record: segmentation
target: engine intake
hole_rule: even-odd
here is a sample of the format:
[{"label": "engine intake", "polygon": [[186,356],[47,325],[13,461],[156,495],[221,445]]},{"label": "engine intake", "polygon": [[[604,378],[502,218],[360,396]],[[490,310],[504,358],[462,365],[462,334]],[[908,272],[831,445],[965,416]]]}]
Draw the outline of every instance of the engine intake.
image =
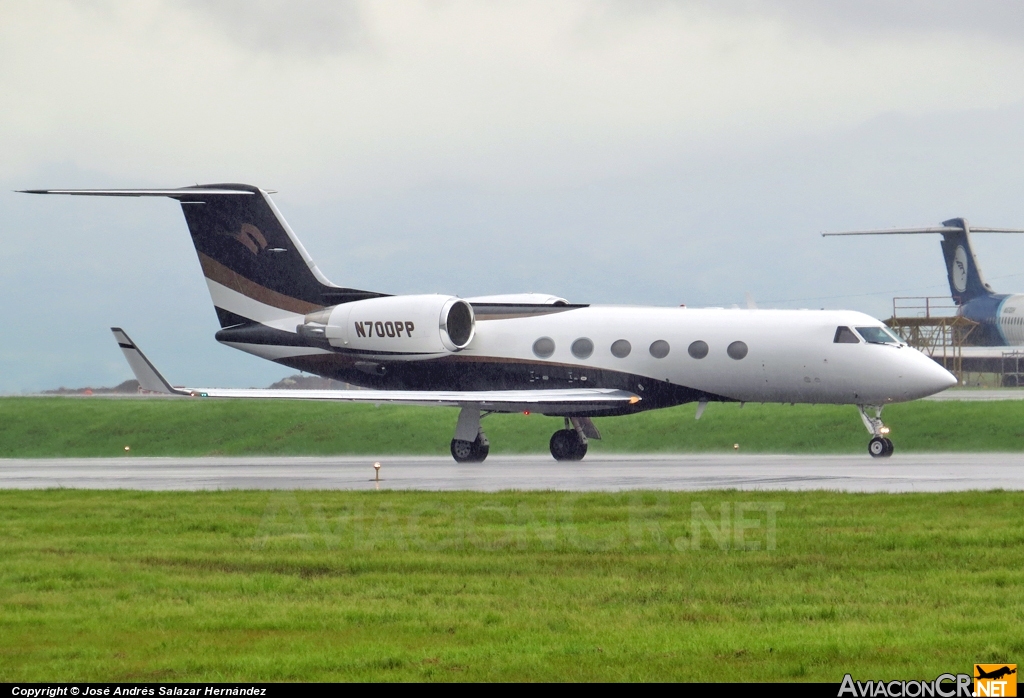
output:
[{"label": "engine intake", "polygon": [[450,351],[458,351],[465,348],[472,340],[475,332],[475,318],[473,310],[470,304],[464,300],[452,298],[446,303],[442,309],[440,317],[440,324],[441,340]]}]

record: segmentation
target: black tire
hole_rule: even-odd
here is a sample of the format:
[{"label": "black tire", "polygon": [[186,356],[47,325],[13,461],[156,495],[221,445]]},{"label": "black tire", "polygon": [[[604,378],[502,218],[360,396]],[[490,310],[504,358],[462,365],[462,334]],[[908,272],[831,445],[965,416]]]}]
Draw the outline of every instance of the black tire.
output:
[{"label": "black tire", "polygon": [[892,455],[894,451],[894,446],[892,441],[888,437],[884,437],[884,441],[886,442],[887,450],[885,457],[888,457]]},{"label": "black tire", "polygon": [[487,457],[489,453],[489,442],[479,437],[473,444],[473,458],[472,462],[483,462]]},{"label": "black tire", "polygon": [[467,462],[473,462],[474,442],[453,439],[451,442],[451,453],[455,461],[460,463]]},{"label": "black tire", "polygon": [[577,461],[582,460],[587,451],[587,444],[581,440],[575,430],[571,429],[564,429],[555,432],[552,436],[549,445],[552,456],[558,461]]},{"label": "black tire", "polygon": [[568,438],[568,430],[559,430],[554,433],[549,442],[549,449],[555,460],[560,461],[569,460],[573,450],[572,445]]},{"label": "black tire", "polygon": [[877,458],[888,457],[891,453],[891,442],[887,443],[887,439],[880,437],[874,437],[869,441],[868,450],[869,453],[872,457]]},{"label": "black tire", "polygon": [[451,443],[451,453],[455,461],[459,463],[474,463],[483,462],[489,453],[489,442],[483,436],[478,436],[476,440],[472,442],[453,439]]}]

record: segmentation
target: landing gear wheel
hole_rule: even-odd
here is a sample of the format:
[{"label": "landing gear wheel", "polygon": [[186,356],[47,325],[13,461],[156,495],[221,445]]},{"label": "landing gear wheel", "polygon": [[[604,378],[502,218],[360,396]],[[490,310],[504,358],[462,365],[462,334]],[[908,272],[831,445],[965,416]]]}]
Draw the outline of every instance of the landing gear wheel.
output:
[{"label": "landing gear wheel", "polygon": [[579,434],[573,429],[564,429],[555,432],[551,438],[549,446],[552,456],[559,461],[581,461],[586,454],[588,449],[588,444],[580,438]]},{"label": "landing gear wheel", "polygon": [[869,442],[868,449],[870,456],[877,458],[888,457],[892,455],[894,448],[892,443],[888,438],[880,437],[874,437]]},{"label": "landing gear wheel", "polygon": [[[890,430],[882,423],[881,415],[884,405],[873,406],[869,405],[857,405],[861,417],[865,427],[872,436],[868,446],[868,453],[875,458],[882,458],[891,456],[894,450],[893,442],[886,435]],[[869,409],[875,411],[873,416],[868,413]]]},{"label": "landing gear wheel", "polygon": [[483,436],[478,436],[474,442],[454,439],[451,442],[451,453],[455,461],[460,463],[483,462],[486,458],[489,452],[489,444]]}]

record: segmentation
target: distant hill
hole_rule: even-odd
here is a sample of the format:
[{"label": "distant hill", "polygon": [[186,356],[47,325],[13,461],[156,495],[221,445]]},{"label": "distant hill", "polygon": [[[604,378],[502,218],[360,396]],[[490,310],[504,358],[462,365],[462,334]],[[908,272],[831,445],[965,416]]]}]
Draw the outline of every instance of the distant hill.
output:
[{"label": "distant hill", "polygon": [[270,385],[269,389],[294,389],[321,390],[343,390],[360,389],[359,386],[355,386],[351,384],[317,376],[297,374],[285,378]]},{"label": "distant hill", "polygon": [[81,395],[104,394],[138,394],[139,382],[133,378],[125,381],[113,388],[107,387],[98,387],[70,388],[62,387],[55,389],[42,391],[43,394],[64,395]]}]

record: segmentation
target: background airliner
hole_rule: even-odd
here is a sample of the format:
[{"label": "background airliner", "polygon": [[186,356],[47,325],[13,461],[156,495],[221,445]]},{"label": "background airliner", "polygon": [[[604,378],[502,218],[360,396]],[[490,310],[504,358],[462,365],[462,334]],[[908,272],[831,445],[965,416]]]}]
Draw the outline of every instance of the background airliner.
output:
[{"label": "background airliner", "polygon": [[858,312],[590,306],[539,293],[461,299],[451,295],[390,295],[338,286],[325,279],[264,190],[249,185],[219,184],[159,190],[35,190],[27,193],[97,196],[162,196],[179,200],[222,328],[215,336],[219,342],[293,368],[375,389],[370,391],[245,390],[171,387],[122,329],[113,332],[143,389],[193,397],[310,399],[456,406],[461,408],[450,449],[456,461],[483,461],[490,447],[480,421],[487,413],[531,411],[565,418],[565,427],[551,436],[550,451],[557,460],[579,460],[586,454],[588,439],[601,438],[590,417],[621,415],[698,401],[698,419],[709,401],[855,404],[870,435],[869,451],[873,457],[890,456],[894,448],[880,414],[884,405],[928,396],[956,384],[953,375],[905,344],[876,319]]},{"label": "background airliner", "polygon": [[930,234],[940,234],[942,251],[945,259],[951,296],[962,316],[980,324],[967,339],[968,344],[978,346],[1024,345],[1024,294],[997,294],[984,279],[971,244],[971,233],[998,233],[1009,234],[1024,233],[1024,229],[973,227],[963,218],[955,218],[943,222],[942,226],[822,233],[823,237],[839,236]]},{"label": "background airliner", "polygon": [[980,324],[964,339],[963,360],[965,369],[980,371],[1001,371],[1002,347],[1024,345],[1024,294],[999,294],[985,281],[971,243],[971,233],[990,233],[1011,234],[1024,233],[1024,229],[999,228],[971,226],[965,218],[954,218],[943,222],[941,226],[822,233],[824,237],[835,236],[937,234],[942,235],[941,246],[946,266],[951,297],[958,308],[958,314]]}]

